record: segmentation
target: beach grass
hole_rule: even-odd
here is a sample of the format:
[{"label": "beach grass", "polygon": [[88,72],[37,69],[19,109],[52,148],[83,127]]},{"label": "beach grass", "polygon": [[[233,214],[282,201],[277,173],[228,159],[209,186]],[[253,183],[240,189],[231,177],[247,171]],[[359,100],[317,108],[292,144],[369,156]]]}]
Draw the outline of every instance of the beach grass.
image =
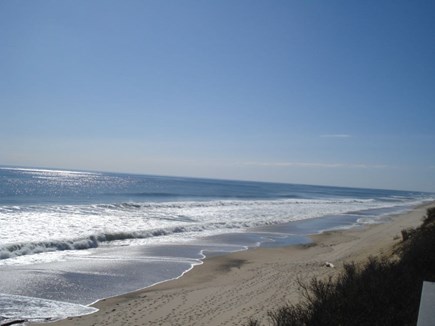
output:
[{"label": "beach grass", "polygon": [[[322,325],[416,325],[422,286],[423,281],[435,281],[435,208],[429,208],[420,227],[407,229],[403,241],[396,246],[390,255],[374,256],[369,257],[365,262],[358,264],[354,262],[344,264],[342,273],[335,277],[331,276],[325,280],[318,278],[313,278],[308,282],[299,281],[299,285],[303,300],[296,304],[288,304],[274,310],[268,311],[269,321],[273,326]],[[257,326],[262,325],[257,320],[251,319],[246,324],[250,326]]]}]

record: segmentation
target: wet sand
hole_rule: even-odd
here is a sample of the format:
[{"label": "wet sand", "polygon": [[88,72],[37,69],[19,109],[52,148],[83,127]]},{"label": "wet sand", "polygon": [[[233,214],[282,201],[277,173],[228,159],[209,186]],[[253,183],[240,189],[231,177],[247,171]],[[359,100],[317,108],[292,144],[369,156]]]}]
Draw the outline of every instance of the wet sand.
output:
[{"label": "wet sand", "polygon": [[[312,236],[313,244],[275,248],[259,248],[216,257],[207,258],[202,265],[197,266],[180,278],[142,290],[120,296],[99,301],[93,306],[100,310],[92,315],[71,318],[48,324],[53,326],[90,325],[241,325],[247,324],[250,316],[264,322],[267,318],[267,312],[288,302],[297,302],[300,298],[298,287],[298,280],[307,281],[314,277],[325,277],[332,276],[339,272],[345,262],[362,261],[371,255],[390,254],[393,246],[401,241],[401,229],[419,226],[427,208],[435,204],[418,206],[411,212],[391,217],[389,222],[350,230],[327,232]],[[335,267],[325,267],[326,262],[332,263]]]}]

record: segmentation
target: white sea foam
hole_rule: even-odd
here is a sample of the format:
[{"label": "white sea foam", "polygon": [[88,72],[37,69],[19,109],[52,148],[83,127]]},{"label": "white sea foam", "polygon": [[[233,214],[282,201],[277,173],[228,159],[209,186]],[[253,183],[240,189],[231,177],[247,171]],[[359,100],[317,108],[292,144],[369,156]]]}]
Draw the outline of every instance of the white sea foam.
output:
[{"label": "white sea foam", "polygon": [[155,239],[165,237],[165,239],[190,237],[194,234],[210,235],[226,231],[239,230],[251,227],[319,217],[329,214],[340,214],[353,211],[393,206],[398,203],[379,202],[374,200],[346,199],[317,200],[303,199],[288,199],[284,200],[229,200],[201,201],[129,203],[94,205],[40,205],[22,207],[12,206],[0,206],[1,235],[0,240],[0,261],[8,258],[45,252],[96,248],[103,244],[126,241],[130,244],[136,239]]},{"label": "white sea foam", "polygon": [[14,295],[0,294],[0,316],[4,319],[17,319],[44,320],[48,318],[51,319],[59,319],[71,316],[78,316],[92,313],[98,310],[94,308],[77,304],[43,299],[39,298]]}]

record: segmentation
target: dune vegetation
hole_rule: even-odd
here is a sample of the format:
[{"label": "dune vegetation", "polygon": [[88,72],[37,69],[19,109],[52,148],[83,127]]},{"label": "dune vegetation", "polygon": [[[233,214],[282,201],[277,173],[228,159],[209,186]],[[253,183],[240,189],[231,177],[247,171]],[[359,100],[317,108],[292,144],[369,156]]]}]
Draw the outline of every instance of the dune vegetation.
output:
[{"label": "dune vegetation", "polygon": [[[338,276],[324,280],[314,278],[308,283],[299,282],[301,292],[303,299],[299,304],[288,304],[267,313],[269,324],[274,326],[335,325],[416,325],[423,281],[435,281],[435,207],[428,209],[420,227],[413,229],[402,230],[402,240],[388,256],[370,257],[365,262],[358,264],[353,262],[345,264],[343,269]],[[246,325],[253,326],[261,326],[259,321],[252,319]]]}]

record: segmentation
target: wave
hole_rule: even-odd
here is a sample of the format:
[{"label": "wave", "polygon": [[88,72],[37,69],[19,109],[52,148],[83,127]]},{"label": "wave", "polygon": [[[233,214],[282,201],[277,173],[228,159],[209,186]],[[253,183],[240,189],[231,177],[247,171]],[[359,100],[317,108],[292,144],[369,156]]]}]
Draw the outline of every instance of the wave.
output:
[{"label": "wave", "polygon": [[42,212],[67,213],[84,212],[88,214],[92,214],[96,215],[108,210],[113,211],[127,211],[157,209],[180,209],[203,208],[230,207],[244,207],[249,208],[266,205],[270,206],[297,205],[323,205],[346,204],[364,204],[375,203],[376,199],[306,199],[288,198],[284,199],[279,199],[263,200],[230,200],[228,199],[204,201],[179,201],[157,202],[133,202],[133,201],[117,203],[98,204],[86,205],[53,205],[7,206],[0,206],[0,213],[7,214],[22,212]]},{"label": "wave", "polygon": [[295,205],[338,204],[367,203],[375,202],[375,199],[341,199],[333,200],[327,199],[323,200],[287,198],[288,199],[262,200],[224,200],[202,201],[185,201],[161,202],[163,203],[155,202],[146,202],[142,203],[134,202],[128,202],[109,204],[103,204],[93,205],[94,208],[98,208],[118,210],[146,209],[147,208],[184,208],[207,207],[238,206],[244,206],[273,205],[283,205],[290,204]]},{"label": "wave", "polygon": [[74,250],[89,249],[98,247],[98,240],[92,236],[86,239],[68,240],[51,241],[30,243],[21,243],[5,245],[0,246],[0,260],[5,259],[21,256],[41,253],[44,252],[59,251],[70,250]]},{"label": "wave", "polygon": [[[119,196],[126,198],[147,199],[159,201],[161,200],[164,201],[172,199],[177,200],[185,200],[192,199],[204,201],[216,199],[216,196],[211,194],[209,195],[201,193],[175,192],[133,192],[131,193],[105,193],[104,195],[108,197]],[[234,194],[229,194],[221,193],[218,198],[225,200],[250,200],[273,199],[301,199],[306,197],[295,194],[283,194],[273,195],[267,196],[267,194],[262,194],[261,196],[257,194],[244,194],[240,193]]]},{"label": "wave", "polygon": [[190,236],[202,232],[209,234],[273,224],[324,216],[328,214],[342,214],[352,212],[363,217],[370,217],[371,209],[375,209],[375,216],[383,212],[384,207],[388,213],[391,207],[397,207],[397,203],[380,202],[374,199],[298,199],[245,201],[241,200],[190,201],[170,202],[146,202],[142,203],[128,202],[113,204],[69,205],[0,206],[0,220],[6,236],[0,246],[0,260],[45,252],[72,250],[82,250],[96,248],[105,243],[116,241],[151,238],[186,233]]},{"label": "wave", "polygon": [[239,229],[245,227],[252,226],[256,224],[248,225],[245,223],[210,223],[206,225],[179,226],[170,228],[129,232],[99,233],[101,234],[91,235],[85,238],[81,238],[70,240],[57,240],[36,242],[20,243],[0,245],[0,260],[22,256],[47,252],[73,250],[83,250],[97,248],[104,243],[109,243],[115,241],[138,239],[144,239],[156,237],[166,236],[179,233],[196,232],[202,232],[210,230],[227,229]]},{"label": "wave", "polygon": [[[26,319],[26,325],[28,321],[35,322],[47,322],[47,320],[60,319],[68,317],[86,315],[98,311],[98,309],[91,307],[73,303],[52,300],[34,297],[6,294],[0,293],[0,309],[1,313],[0,318],[0,325],[13,324],[13,320]],[[1,321],[7,321],[3,324]]]}]

